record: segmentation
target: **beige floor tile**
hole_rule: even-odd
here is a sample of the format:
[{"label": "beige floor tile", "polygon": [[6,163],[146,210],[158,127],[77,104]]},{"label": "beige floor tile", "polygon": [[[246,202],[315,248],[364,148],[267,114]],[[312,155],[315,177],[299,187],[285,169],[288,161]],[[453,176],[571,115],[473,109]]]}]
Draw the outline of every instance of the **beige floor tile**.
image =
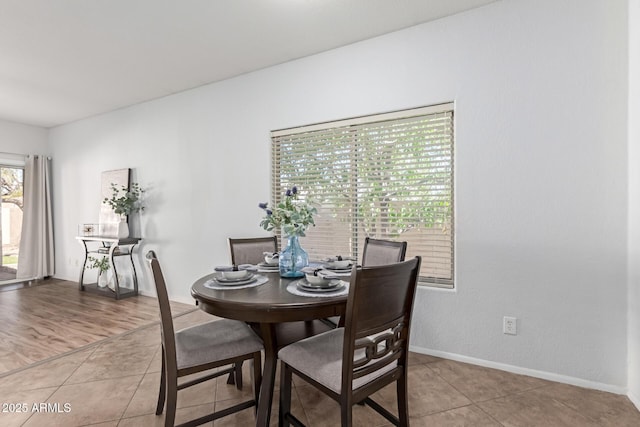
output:
[{"label": "beige floor tile", "polygon": [[73,373],[78,367],[82,363],[96,350],[95,346],[82,351],[78,351],[62,357],[57,357],[50,361],[38,364],[28,369],[22,370],[4,377],[0,379],[0,390],[18,391],[23,390],[28,390],[62,385]]},{"label": "beige floor tile", "polygon": [[602,426],[621,427],[635,427],[640,426],[640,412],[638,412],[632,402],[625,395],[617,395],[601,391],[577,387],[564,384],[552,384],[552,385],[538,389],[532,392],[538,394],[548,396],[553,398],[582,414],[588,417]]},{"label": "beige floor tile", "polygon": [[412,366],[440,361],[444,360],[443,359],[436,357],[424,354],[413,352],[409,352],[409,356],[408,361],[409,366]]},{"label": "beige floor tile", "polygon": [[0,426],[7,427],[14,427],[22,426],[34,413],[34,407],[39,408],[41,403],[46,402],[48,398],[54,394],[58,387],[50,387],[48,388],[41,388],[36,390],[20,391],[16,391],[6,390],[0,391],[0,402],[3,406],[0,409]]},{"label": "beige floor tile", "polygon": [[62,386],[52,394],[46,402],[51,403],[57,403],[61,405],[69,405],[69,412],[57,413],[37,413],[32,415],[24,425],[26,427],[54,427],[58,426],[65,427],[81,426],[89,424],[117,420],[121,417],[141,380],[142,375]]},{"label": "beige floor tile", "polygon": [[[255,408],[251,407],[219,419],[213,422],[214,427],[241,427],[255,425],[256,420],[255,415]],[[219,411],[228,408],[236,404],[242,403],[245,399],[235,398],[217,402],[216,403],[215,411]]]},{"label": "beige floor tile", "polygon": [[159,325],[154,325],[141,328],[114,338],[112,341],[117,345],[129,346],[133,345],[138,346],[150,346],[159,345],[161,342],[161,334]]},{"label": "beige floor tile", "polygon": [[[219,377],[187,388],[182,390],[178,391],[177,408],[213,403],[217,401],[218,386],[217,383],[221,377]],[[236,389],[234,385],[227,385],[227,387]],[[184,378],[188,380],[189,376]],[[181,383],[184,380],[180,380]]]},{"label": "beige floor tile", "polygon": [[94,424],[89,425],[92,427],[117,427],[119,422],[120,421],[110,421],[102,423]]},{"label": "beige floor tile", "polygon": [[[294,388],[297,394],[306,416],[310,427],[317,427],[340,426],[340,408],[338,403],[328,397],[312,386],[301,386]],[[353,410],[353,426],[360,427],[375,427],[388,425],[387,420],[367,406],[354,405]],[[293,415],[300,419],[299,414],[292,408]]]},{"label": "beige floor tile", "polygon": [[[309,426],[309,422],[306,416],[306,414],[298,396],[297,390],[294,388],[292,389],[291,404],[291,411],[300,421]],[[275,427],[278,425],[279,409],[279,389],[274,391],[274,394],[272,403],[271,408],[270,427]]]},{"label": "beige floor tile", "polygon": [[162,368],[162,349],[159,345],[147,369],[146,373],[151,373],[160,372]]},{"label": "beige floor tile", "polygon": [[494,420],[475,405],[471,405],[417,418],[411,418],[410,423],[412,427],[501,427],[501,424]]},{"label": "beige floor tile", "polygon": [[474,402],[480,402],[522,391],[536,388],[551,384],[547,381],[527,376],[515,374],[494,369],[448,360],[443,360],[428,365],[433,371],[463,394]]},{"label": "beige floor tile", "polygon": [[123,418],[130,418],[140,416],[142,415],[155,414],[159,389],[160,373],[151,373],[149,374],[145,374],[135,392],[124,413]]},{"label": "beige floor tile", "polygon": [[[255,410],[253,407],[215,421],[214,424],[215,427],[241,427],[250,426],[255,424]],[[292,412],[307,426],[311,427],[305,415],[304,410],[295,391],[293,389],[291,402]],[[276,427],[278,424],[279,391],[275,391],[271,408],[270,423],[270,427]],[[233,399],[224,401],[217,402],[216,410],[224,409],[236,404],[241,403],[244,399]]]},{"label": "beige floor tile", "polygon": [[121,419],[118,424],[118,427],[164,427],[164,414],[157,416],[154,414],[148,414],[129,418],[129,417]]},{"label": "beige floor tile", "polygon": [[[160,377],[160,373],[146,373],[141,382],[125,412],[124,417],[127,418],[155,413],[159,389]],[[216,378],[178,391],[177,408],[183,408],[213,403],[216,401]],[[180,383],[198,375],[194,375],[180,379]],[[228,387],[236,387],[234,386],[228,385]]]},{"label": "beige floor tile", "polygon": [[[471,401],[457,390],[437,375],[426,365],[418,365],[409,369],[408,380],[408,401],[410,417],[418,417],[429,414],[469,405]],[[385,407],[391,412],[397,415],[397,405],[396,388],[395,383],[389,385],[374,395],[373,399]]]},{"label": "beige floor tile", "polygon": [[233,399],[250,399],[253,395],[254,392],[251,374],[252,367],[252,363],[246,361],[243,364],[243,386],[241,391],[237,389],[236,385],[227,384],[228,376],[227,374],[221,376],[216,379],[216,401],[221,401]]},{"label": "beige floor tile", "polygon": [[[159,415],[152,414],[128,418],[123,418],[118,425],[118,427],[164,427],[165,415],[163,411],[163,414]],[[199,417],[213,412],[214,408],[214,404],[204,404],[206,405],[192,406],[187,408],[179,409],[176,412],[175,424],[180,424]],[[200,425],[206,427],[213,427],[213,421]]]},{"label": "beige floor tile", "polygon": [[599,425],[580,413],[551,397],[538,393],[529,391],[479,403],[477,406],[503,425],[511,427],[538,427],[543,426],[566,427],[595,427]]},{"label": "beige floor tile", "polygon": [[65,384],[72,384],[97,380],[123,377],[133,375],[141,375],[146,372],[159,346],[149,346],[143,347],[130,345],[126,346],[119,342],[111,341],[99,346],[91,356],[85,360],[69,378]]}]

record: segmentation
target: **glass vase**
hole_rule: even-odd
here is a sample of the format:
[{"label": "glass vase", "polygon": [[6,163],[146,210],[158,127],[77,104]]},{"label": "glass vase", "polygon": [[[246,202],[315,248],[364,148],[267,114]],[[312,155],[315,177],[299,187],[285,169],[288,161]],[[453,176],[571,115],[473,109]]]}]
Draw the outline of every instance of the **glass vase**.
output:
[{"label": "glass vase", "polygon": [[299,238],[296,234],[292,236],[287,236],[287,247],[280,253],[279,260],[279,268],[280,276],[290,278],[303,277],[304,273],[300,270],[308,265],[308,255],[306,251],[302,249],[299,242]]},{"label": "glass vase", "polygon": [[97,286],[100,288],[104,288],[108,286],[108,282],[109,282],[108,278],[107,271],[100,271],[98,275]]}]

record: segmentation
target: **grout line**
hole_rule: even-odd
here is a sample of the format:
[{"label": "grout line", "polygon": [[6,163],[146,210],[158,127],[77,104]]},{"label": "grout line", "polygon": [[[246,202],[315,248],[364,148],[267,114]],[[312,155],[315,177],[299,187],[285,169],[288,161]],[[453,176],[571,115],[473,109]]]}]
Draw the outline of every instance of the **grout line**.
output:
[{"label": "grout line", "polygon": [[[450,408],[443,410],[430,413],[420,417],[415,417],[416,419],[428,417],[436,414],[443,413],[462,408],[469,407],[474,407],[478,409],[499,425],[504,427],[504,425],[497,420],[492,416],[482,409],[477,403],[464,393],[457,388],[443,377],[432,369],[429,365],[440,362],[438,361],[434,361],[430,362],[426,362],[421,364],[427,367],[432,373],[443,381],[461,395],[468,399],[470,403],[468,404]],[[446,358],[441,360],[447,360]]]},{"label": "grout line", "polygon": [[480,406],[476,404],[473,405],[477,408],[488,417],[492,420],[494,421],[501,426],[505,427],[504,426],[504,424],[503,424],[499,421],[492,415],[486,411]]}]

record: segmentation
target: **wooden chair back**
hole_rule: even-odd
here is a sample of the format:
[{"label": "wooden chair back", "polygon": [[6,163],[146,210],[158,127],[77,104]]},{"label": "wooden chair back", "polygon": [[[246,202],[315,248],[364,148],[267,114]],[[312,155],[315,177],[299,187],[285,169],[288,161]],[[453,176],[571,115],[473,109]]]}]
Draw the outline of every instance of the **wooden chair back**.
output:
[{"label": "wooden chair back", "polygon": [[[421,261],[420,256],[410,260],[398,263],[374,267],[354,268],[350,285],[345,317],[345,326],[343,350],[342,390],[352,390],[352,381],[367,375],[395,362],[395,367],[359,392],[364,397],[396,380],[400,375],[404,375],[407,364],[411,314],[417,285]],[[361,398],[351,396],[356,401]]]},{"label": "wooden chair back", "polygon": [[364,245],[362,263],[363,266],[374,266],[390,264],[404,261],[406,252],[407,244],[406,240],[402,242],[379,239],[375,239],[367,237]]},{"label": "wooden chair back", "polygon": [[175,333],[169,299],[165,280],[158,260],[154,251],[150,250],[146,256],[149,263],[152,274],[152,278],[156,289],[160,311],[161,329],[161,337],[164,350],[165,362],[169,372],[177,371],[177,359],[176,352]]},{"label": "wooden chair back", "polygon": [[274,253],[278,251],[277,246],[277,236],[272,236],[270,237],[248,238],[228,238],[231,257],[231,261],[233,265],[248,264],[257,264],[264,261],[264,252],[269,252]]}]

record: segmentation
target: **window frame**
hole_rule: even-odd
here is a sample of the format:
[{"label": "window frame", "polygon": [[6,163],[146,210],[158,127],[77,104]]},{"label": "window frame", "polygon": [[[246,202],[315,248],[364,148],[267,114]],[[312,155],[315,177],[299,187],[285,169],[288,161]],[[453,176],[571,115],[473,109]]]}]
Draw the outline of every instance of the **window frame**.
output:
[{"label": "window frame", "polygon": [[[392,124],[404,120],[415,118],[423,118],[440,114],[450,114],[450,124],[447,136],[450,140],[450,156],[448,160],[450,171],[448,175],[450,183],[447,189],[450,195],[447,200],[450,238],[446,240],[450,248],[450,278],[429,277],[421,276],[419,281],[421,285],[443,288],[454,288],[455,278],[455,244],[456,238],[455,225],[455,110],[453,102],[430,106],[357,117],[283,129],[271,131],[271,159],[272,163],[271,184],[272,193],[271,199],[274,206],[282,199],[285,186],[281,173],[279,160],[281,155],[279,142],[281,138],[286,138],[301,134],[334,130],[353,127],[370,125],[380,122],[388,122]],[[352,250],[357,256],[361,255],[365,235],[360,237],[356,231],[351,231],[352,235],[351,240],[355,240]],[[285,180],[289,185],[298,185],[294,178]],[[281,239],[280,232],[276,231],[276,235]],[[357,203],[352,205],[357,211]],[[354,219],[362,219],[357,214]],[[355,229],[359,228],[361,224],[356,224]],[[409,245],[409,254],[411,251],[411,245]],[[357,175],[359,172],[351,172]],[[376,236],[370,237],[385,238]],[[355,166],[357,171],[359,166]],[[403,240],[401,236],[398,240]]]}]

